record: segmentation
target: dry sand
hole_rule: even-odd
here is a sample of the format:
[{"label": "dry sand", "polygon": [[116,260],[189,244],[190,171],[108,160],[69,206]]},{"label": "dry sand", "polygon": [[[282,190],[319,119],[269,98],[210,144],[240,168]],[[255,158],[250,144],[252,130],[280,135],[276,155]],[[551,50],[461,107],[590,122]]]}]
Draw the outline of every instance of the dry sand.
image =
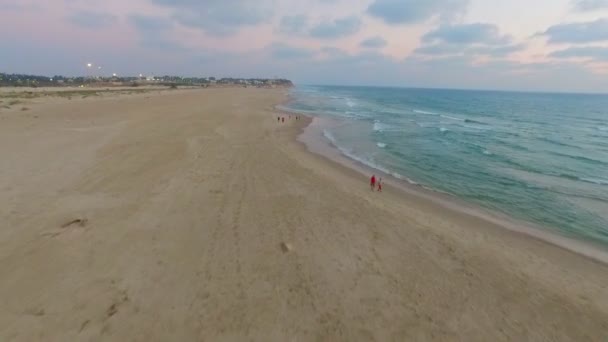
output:
[{"label": "dry sand", "polygon": [[608,337],[608,266],[532,238],[495,227],[493,223],[452,210],[432,201],[387,187],[382,194],[369,192],[366,177],[305,150],[294,138],[306,121],[277,124],[274,105],[284,100],[285,90],[241,89],[170,90],[162,93],[96,97],[80,101],[37,99],[25,110],[0,108],[0,341],[404,341],[447,340],[470,341],[605,341]]}]

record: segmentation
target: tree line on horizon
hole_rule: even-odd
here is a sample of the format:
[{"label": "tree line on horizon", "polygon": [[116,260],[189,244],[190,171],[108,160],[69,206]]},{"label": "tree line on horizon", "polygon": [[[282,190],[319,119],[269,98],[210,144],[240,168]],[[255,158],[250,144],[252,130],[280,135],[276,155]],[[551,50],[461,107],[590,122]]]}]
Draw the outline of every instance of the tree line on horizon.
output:
[{"label": "tree line on horizon", "polygon": [[140,83],[156,83],[164,85],[195,85],[218,84],[229,84],[246,85],[269,86],[273,85],[280,86],[293,86],[293,84],[289,79],[272,78],[228,78],[202,77],[160,76],[153,76],[149,77],[141,76],[127,76],[123,77],[115,76],[108,77],[102,76],[83,76],[71,77],[56,75],[51,77],[36,75],[0,73],[0,86],[32,87],[78,85],[86,85],[100,83],[129,83],[134,85]]}]

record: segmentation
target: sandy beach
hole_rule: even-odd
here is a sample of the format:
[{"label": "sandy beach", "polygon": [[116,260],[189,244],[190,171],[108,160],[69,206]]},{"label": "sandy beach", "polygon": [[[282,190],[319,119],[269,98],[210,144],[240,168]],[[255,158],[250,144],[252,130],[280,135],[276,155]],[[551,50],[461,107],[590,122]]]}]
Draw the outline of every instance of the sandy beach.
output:
[{"label": "sandy beach", "polygon": [[286,100],[286,89],[212,88],[208,89],[156,90],[87,96],[0,97],[0,341],[522,341],[605,341],[608,337],[608,265],[520,233],[501,228],[498,223],[452,209],[437,201],[387,185],[381,194],[369,190],[367,176],[308,151],[296,138],[309,121],[289,119],[283,124],[277,123],[276,105]]}]

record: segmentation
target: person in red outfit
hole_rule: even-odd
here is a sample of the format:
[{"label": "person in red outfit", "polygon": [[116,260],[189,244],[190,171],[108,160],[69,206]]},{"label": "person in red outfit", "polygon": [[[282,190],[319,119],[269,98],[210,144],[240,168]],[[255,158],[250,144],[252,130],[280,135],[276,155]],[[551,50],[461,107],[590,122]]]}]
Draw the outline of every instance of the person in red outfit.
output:
[{"label": "person in red outfit", "polygon": [[376,182],[376,178],[373,174],[370,180],[370,185],[372,192],[375,188]]}]

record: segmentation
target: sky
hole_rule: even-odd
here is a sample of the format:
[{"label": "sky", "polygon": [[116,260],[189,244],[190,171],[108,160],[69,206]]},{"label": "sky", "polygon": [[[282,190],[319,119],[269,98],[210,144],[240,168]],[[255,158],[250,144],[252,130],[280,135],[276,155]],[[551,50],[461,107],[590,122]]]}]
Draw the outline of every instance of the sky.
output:
[{"label": "sky", "polygon": [[128,0],[0,0],[0,72],[48,75],[164,75],[234,77],[288,78],[299,84],[325,84],[545,91],[608,92],[608,0]]}]

